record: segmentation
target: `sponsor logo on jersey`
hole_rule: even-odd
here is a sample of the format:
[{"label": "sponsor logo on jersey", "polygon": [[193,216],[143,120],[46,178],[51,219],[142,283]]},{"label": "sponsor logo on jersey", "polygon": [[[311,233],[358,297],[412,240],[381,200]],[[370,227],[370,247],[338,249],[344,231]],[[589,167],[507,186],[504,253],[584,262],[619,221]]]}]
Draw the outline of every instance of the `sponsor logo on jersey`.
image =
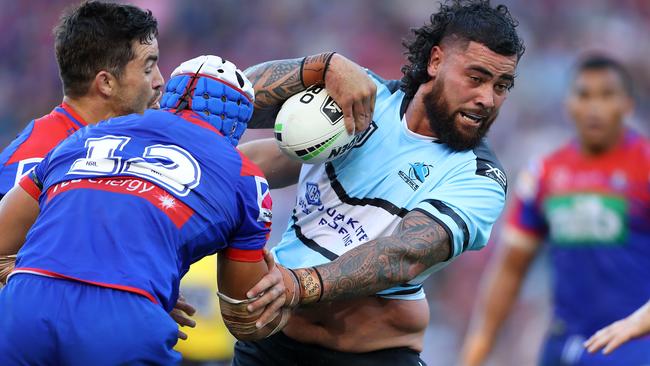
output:
[{"label": "sponsor logo on jersey", "polygon": [[627,212],[627,203],[623,197],[594,194],[573,194],[569,195],[554,196],[547,198],[544,203],[544,209],[549,224],[551,241],[557,245],[564,246],[587,245],[620,245],[625,242],[627,235],[627,226],[626,222]]},{"label": "sponsor logo on jersey", "polygon": [[306,190],[305,197],[307,201],[310,205],[318,206],[322,205],[320,197],[321,197],[320,192],[318,185],[314,183],[308,182],[306,185]]},{"label": "sponsor logo on jersey", "polygon": [[399,171],[398,174],[402,180],[404,180],[411,189],[416,190],[420,187],[420,184],[424,183],[426,179],[430,173],[430,169],[434,166],[420,162],[416,163],[410,163],[409,166],[408,173],[402,170]]},{"label": "sponsor logo on jersey", "polygon": [[109,177],[105,178],[92,178],[76,179],[60,182],[50,187],[47,192],[47,203],[58,195],[67,192],[79,189],[104,191],[130,195],[140,197],[148,201],[155,206],[163,213],[168,216],[177,228],[181,228],[192,216],[194,212],[193,209],[166,191],[155,184],[146,180],[135,177]]},{"label": "sponsor logo on jersey", "polygon": [[343,113],[341,107],[333,100],[331,96],[328,96],[321,107],[321,112],[330,122],[333,126],[335,124],[343,118]]},{"label": "sponsor logo on jersey", "polygon": [[362,224],[353,217],[348,214],[339,212],[336,208],[326,208],[322,206],[317,209],[321,212],[318,225],[333,231],[340,236],[345,247],[355,244],[355,246],[370,240]]},{"label": "sponsor logo on jersey", "polygon": [[272,203],[269,186],[265,178],[257,176],[255,176],[256,185],[257,189],[257,202],[259,209],[259,215],[257,221],[262,222],[270,223],[272,219]]},{"label": "sponsor logo on jersey", "polygon": [[332,149],[328,158],[329,159],[344,155],[345,153],[353,148],[358,148],[364,145],[370,137],[378,128],[378,127],[374,121],[372,121],[366,130],[359,134],[354,137],[352,141],[345,145],[337,148]]},{"label": "sponsor logo on jersey", "polygon": [[494,163],[488,160],[477,158],[477,167],[476,174],[484,176],[489,178],[493,180],[499,184],[506,192],[507,188],[507,177],[503,170]]}]

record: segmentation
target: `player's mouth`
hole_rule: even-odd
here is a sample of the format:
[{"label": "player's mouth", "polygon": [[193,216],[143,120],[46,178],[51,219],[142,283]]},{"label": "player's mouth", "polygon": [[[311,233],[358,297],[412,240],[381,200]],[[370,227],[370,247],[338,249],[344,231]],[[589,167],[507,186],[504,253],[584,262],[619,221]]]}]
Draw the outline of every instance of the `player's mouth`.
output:
[{"label": "player's mouth", "polygon": [[459,114],[462,121],[467,124],[477,127],[481,125],[487,118],[487,116],[479,114],[468,112],[462,112],[462,110]]},{"label": "player's mouth", "polygon": [[162,92],[158,92],[155,96],[151,101],[149,107],[149,108],[156,109],[160,109],[160,101],[162,96]]}]

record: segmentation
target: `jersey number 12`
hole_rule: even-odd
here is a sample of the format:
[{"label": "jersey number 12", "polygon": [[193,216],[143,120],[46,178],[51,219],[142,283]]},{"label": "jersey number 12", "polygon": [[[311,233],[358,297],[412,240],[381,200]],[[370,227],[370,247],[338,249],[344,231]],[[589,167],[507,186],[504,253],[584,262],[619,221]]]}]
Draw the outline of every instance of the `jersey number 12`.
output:
[{"label": "jersey number 12", "polygon": [[179,146],[158,144],[145,147],[142,157],[131,158],[125,161],[120,156],[116,156],[116,152],[122,150],[132,138],[124,136],[116,136],[108,135],[100,138],[88,138],[85,143],[87,150],[87,157],[78,159],[74,162],[69,170],[68,174],[112,176],[124,174],[138,176],[163,186],[179,196],[186,196],[190,190],[196,187],[199,183],[201,175],[201,169],[195,158],[187,151]]}]

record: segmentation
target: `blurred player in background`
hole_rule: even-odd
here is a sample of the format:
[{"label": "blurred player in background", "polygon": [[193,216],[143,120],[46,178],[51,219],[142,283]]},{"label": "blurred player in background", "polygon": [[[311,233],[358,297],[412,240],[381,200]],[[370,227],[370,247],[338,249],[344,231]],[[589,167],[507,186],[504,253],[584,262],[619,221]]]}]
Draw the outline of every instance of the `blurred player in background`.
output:
[{"label": "blurred player in background", "polygon": [[[373,73],[365,71],[339,55],[328,53],[301,59],[266,62],[246,70],[256,89],[256,110],[253,118],[255,127],[272,127],[276,111],[288,97],[314,83],[324,84],[335,100],[354,100],[357,95],[366,95],[368,81],[374,84],[372,97],[361,99],[342,114],[364,122],[367,128],[356,136],[347,153],[329,163],[302,167],[281,154],[273,140],[254,142],[242,147],[269,175],[273,186],[294,183],[300,175],[293,218],[279,245],[273,249],[277,261],[294,272],[281,269],[287,290],[286,303],[318,304],[298,310],[282,333],[259,342],[236,342],[234,365],[422,365],[423,334],[430,317],[421,282],[465,251],[482,249],[505,202],[506,177],[484,138],[514,82],[515,69],[525,47],[515,31],[516,23],[504,5],[493,7],[488,1],[456,1],[441,5],[440,11],[430,16],[431,23],[415,30],[415,39],[407,45],[410,64],[404,67],[403,81],[385,81]],[[271,286],[270,295],[277,277],[268,276],[251,294]]]},{"label": "blurred player in background", "polygon": [[485,282],[463,350],[464,366],[483,365],[497,337],[498,331],[512,309],[527,269],[544,241],[548,242],[553,282],[553,317],[539,365],[644,365],[650,363],[650,339],[639,339],[629,342],[610,355],[588,354],[582,346],[586,338],[602,327],[631,313],[650,298],[650,195],[648,188],[650,176],[650,145],[644,137],[624,125],[624,119],[634,111],[632,80],[623,66],[613,59],[598,54],[583,60],[577,65],[567,100],[568,110],[576,125],[577,138],[543,159],[521,174],[504,234],[501,252],[495,257]]},{"label": "blurred player in background", "polygon": [[180,65],[172,75],[162,102],[166,109],[118,117],[82,129],[56,147],[3,198],[0,207],[0,254],[12,254],[19,250],[15,268],[6,286],[0,293],[0,335],[0,364],[57,364],[76,365],[157,364],[166,365],[180,362],[180,355],[172,349],[177,340],[177,326],[168,315],[177,300],[180,280],[192,262],[219,251],[219,295],[224,320],[233,334],[242,339],[258,339],[278,330],[286,319],[285,311],[264,328],[254,327],[259,314],[246,311],[246,291],[269,270],[262,253],[270,231],[271,205],[268,185],[259,169],[235,148],[253,111],[253,86],[234,65],[215,56],[201,56]]}]

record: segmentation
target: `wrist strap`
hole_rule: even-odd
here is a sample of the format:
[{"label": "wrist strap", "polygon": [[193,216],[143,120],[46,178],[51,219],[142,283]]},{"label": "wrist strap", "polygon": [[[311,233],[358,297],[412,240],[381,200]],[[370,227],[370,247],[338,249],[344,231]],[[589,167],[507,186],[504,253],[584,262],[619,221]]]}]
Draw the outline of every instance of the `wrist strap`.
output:
[{"label": "wrist strap", "polygon": [[315,303],[321,300],[322,296],[322,280],[319,273],[313,266],[309,268],[305,268],[297,269],[293,271],[296,275],[299,281],[300,293],[300,304],[306,304]]},{"label": "wrist strap", "polygon": [[326,52],[310,56],[304,57],[301,63],[300,74],[302,85],[306,88],[313,85],[324,85],[325,81],[325,76],[330,64],[331,59],[336,52]]}]

